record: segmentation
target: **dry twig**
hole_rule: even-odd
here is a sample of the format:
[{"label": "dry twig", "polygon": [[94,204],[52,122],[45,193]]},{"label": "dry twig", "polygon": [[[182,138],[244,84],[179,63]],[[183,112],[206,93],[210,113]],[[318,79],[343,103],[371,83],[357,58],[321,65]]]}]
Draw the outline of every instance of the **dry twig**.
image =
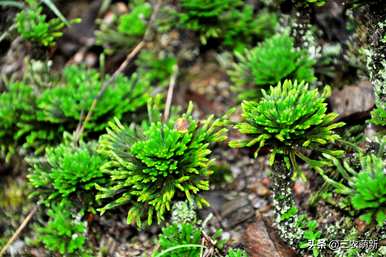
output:
[{"label": "dry twig", "polygon": [[164,113],[163,120],[166,121],[169,117],[170,111],[173,95],[174,90],[178,74],[178,67],[176,64],[173,68],[173,73],[172,73],[169,85],[166,101]]},{"label": "dry twig", "polygon": [[38,207],[36,204],[31,210],[29,214],[26,217],[18,228],[12,236],[1,250],[0,253],[0,257],[3,256],[9,247],[16,239],[29,222],[33,216],[36,212],[38,208]]}]

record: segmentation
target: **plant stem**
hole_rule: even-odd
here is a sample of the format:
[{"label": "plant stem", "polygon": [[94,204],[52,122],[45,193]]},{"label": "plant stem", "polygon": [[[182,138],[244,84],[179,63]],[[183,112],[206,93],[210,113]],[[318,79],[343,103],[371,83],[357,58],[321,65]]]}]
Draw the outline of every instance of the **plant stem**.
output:
[{"label": "plant stem", "polygon": [[[285,166],[283,158],[279,156],[277,156],[273,165],[273,171],[272,175],[273,185],[273,203],[275,214],[275,220],[274,224],[277,229],[279,235],[286,243],[292,247],[297,247],[299,242],[302,237],[303,231],[297,226],[297,222],[299,218],[298,214],[295,200],[292,189],[293,185],[292,176],[292,170],[288,170]],[[290,212],[291,214],[293,210],[294,213],[288,217],[287,217]]]}]

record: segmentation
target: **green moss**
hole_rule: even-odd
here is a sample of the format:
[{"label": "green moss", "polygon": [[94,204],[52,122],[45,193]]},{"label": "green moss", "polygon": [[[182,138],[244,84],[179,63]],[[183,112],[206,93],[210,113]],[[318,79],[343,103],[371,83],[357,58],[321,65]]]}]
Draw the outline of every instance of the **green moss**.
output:
[{"label": "green moss", "polygon": [[272,149],[270,163],[272,164],[275,159],[276,154],[284,154],[286,163],[291,163],[293,168],[297,167],[295,160],[296,156],[307,161],[303,154],[301,153],[301,149],[312,149],[319,145],[325,145],[330,142],[333,142],[340,137],[334,132],[334,129],[343,126],[343,123],[333,123],[338,114],[333,113],[327,114],[327,105],[325,102],[328,93],[319,94],[316,89],[310,90],[304,82],[299,83],[286,80],[283,84],[279,83],[276,87],[271,87],[269,91],[262,91],[262,97],[260,101],[243,101],[242,106],[243,114],[242,112],[243,121],[235,126],[241,133],[247,135],[248,139],[237,140],[229,142],[231,147],[249,147],[257,145],[256,156],[262,147],[266,146]]},{"label": "green moss", "polygon": [[95,184],[104,181],[103,173],[100,169],[104,162],[103,158],[95,152],[95,143],[88,143],[86,144],[81,142],[79,146],[75,145],[67,139],[65,142],[53,148],[48,148],[44,159],[32,162],[34,163],[31,174],[28,175],[29,182],[35,188],[31,196],[39,196],[39,200],[43,202],[46,206],[52,206],[53,204],[71,200],[74,205],[81,209],[87,210],[95,205],[94,199],[95,189]]},{"label": "green moss", "polygon": [[109,184],[99,188],[101,192],[97,195],[97,199],[110,199],[110,202],[100,209],[102,213],[109,209],[122,205],[128,205],[130,209],[128,213],[128,223],[136,222],[139,227],[145,217],[150,225],[155,219],[160,223],[164,218],[166,213],[170,211],[172,201],[177,198],[184,199],[194,202],[200,207],[208,204],[197,192],[210,189],[208,177],[212,174],[209,158],[211,152],[209,144],[224,140],[226,130],[223,126],[225,122],[219,119],[215,121],[211,115],[207,120],[199,122],[192,117],[192,105],[190,105],[187,112],[180,117],[174,116],[166,122],[153,120],[148,124],[141,126],[124,126],[118,121],[111,123],[107,134],[101,137],[99,151],[108,158],[108,162],[104,165],[104,171],[111,179]]},{"label": "green moss", "polygon": [[253,99],[260,95],[260,89],[266,89],[271,85],[275,85],[279,82],[282,82],[286,79],[309,82],[313,82],[315,79],[313,70],[314,60],[310,59],[306,51],[295,49],[293,39],[287,35],[276,35],[252,49],[246,49],[243,53],[235,52],[237,61],[229,72],[230,77],[233,83],[233,90],[238,94],[238,98],[242,100],[249,99]]},{"label": "green moss", "polygon": [[107,54],[111,54],[120,50],[128,50],[140,41],[144,37],[152,11],[152,7],[150,3],[140,0],[135,1],[130,1],[129,8],[130,9],[128,13],[113,13],[112,19],[109,23],[102,20],[98,20],[99,28],[95,33],[97,44],[103,46],[104,50]]},{"label": "green moss", "polygon": [[[47,20],[46,15],[43,14],[43,8],[37,0],[26,0],[27,5],[25,9],[18,13],[15,21],[17,30],[23,39],[33,41],[38,43],[44,46],[51,46],[55,44],[55,41],[63,35],[62,30],[66,24],[58,18]],[[73,20],[69,23],[78,23],[80,20]]]},{"label": "green moss", "polygon": [[182,256],[191,257],[196,257],[200,255],[201,247],[199,247],[201,243],[201,230],[194,225],[187,223],[182,224],[176,224],[170,225],[162,229],[162,232],[159,237],[159,242],[160,248],[158,252],[154,252],[152,256],[156,256],[160,253],[165,253],[161,256],[170,257],[178,257]]},{"label": "green moss", "polygon": [[0,154],[9,159],[18,146],[30,150],[34,150],[36,154],[42,153],[47,146],[58,144],[64,132],[71,132],[76,129],[80,121],[84,119],[94,100],[98,98],[96,107],[85,126],[84,138],[93,138],[106,128],[108,122],[114,117],[121,119],[136,119],[138,113],[145,105],[149,97],[150,85],[146,78],[140,79],[135,73],[129,78],[119,75],[111,82],[102,95],[98,95],[103,85],[111,78],[106,75],[103,79],[95,69],[87,69],[82,66],[66,66],[63,71],[63,75],[60,81],[55,83],[55,86],[48,88],[38,88],[19,82],[12,82],[7,85],[5,92],[0,93],[0,105],[4,106],[0,111],[0,116],[3,121],[0,125]]},{"label": "green moss", "polygon": [[87,224],[72,217],[71,211],[71,207],[68,203],[62,202],[62,203],[48,210],[48,215],[50,218],[46,226],[38,227],[36,229],[38,240],[44,244],[44,245],[50,252],[58,254],[59,253],[63,256],[76,257],[74,256],[86,257],[90,257],[92,256],[89,251],[85,249]]},{"label": "green moss", "polygon": [[363,157],[361,162],[362,166],[362,171],[356,175],[355,181],[353,187],[353,193],[351,197],[351,201],[354,208],[362,212],[363,212],[361,218],[368,223],[375,221],[380,226],[384,226],[386,219],[386,182],[385,165],[382,160],[374,155]]},{"label": "green moss", "polygon": [[198,32],[202,43],[206,44],[208,38],[213,38],[220,37],[222,32],[221,25],[221,17],[232,11],[243,3],[239,0],[216,0],[212,1],[208,0],[182,0],[179,5],[181,9],[176,13],[179,19],[179,26],[182,28]]}]

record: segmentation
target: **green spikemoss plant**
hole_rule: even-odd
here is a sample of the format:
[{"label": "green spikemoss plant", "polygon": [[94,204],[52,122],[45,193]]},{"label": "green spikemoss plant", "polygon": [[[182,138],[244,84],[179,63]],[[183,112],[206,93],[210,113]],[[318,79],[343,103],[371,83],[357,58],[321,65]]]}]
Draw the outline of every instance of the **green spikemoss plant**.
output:
[{"label": "green spikemoss plant", "polygon": [[92,255],[89,250],[86,250],[85,246],[86,240],[87,224],[77,218],[74,218],[71,213],[71,205],[67,202],[63,202],[59,204],[52,207],[54,208],[48,210],[49,222],[44,226],[36,227],[37,239],[40,242],[52,253],[57,254],[61,254],[61,256],[76,257],[91,257]]},{"label": "green spikemoss plant", "polygon": [[[62,36],[62,30],[66,24],[62,20],[58,18],[54,18],[47,21],[46,15],[43,14],[43,8],[37,0],[26,0],[27,5],[25,9],[18,13],[15,21],[17,30],[21,37],[26,40],[30,40],[40,44],[44,46],[50,46],[54,45],[56,40]],[[69,24],[74,23],[78,23],[81,21],[79,19],[75,19],[71,21],[70,20]]]},{"label": "green spikemoss plant", "polygon": [[139,0],[135,1],[130,1],[130,10],[128,13],[114,14],[112,21],[109,22],[99,21],[99,30],[95,32],[96,39],[96,43],[103,46],[106,53],[111,54],[120,49],[129,49],[139,42],[146,32],[148,22],[150,18],[152,10],[151,4],[145,1]]},{"label": "green spikemoss plant", "polygon": [[273,166],[272,177],[273,181],[274,203],[276,215],[276,225],[282,238],[292,246],[297,247],[304,232],[296,225],[298,218],[297,209],[292,192],[292,176],[294,172],[298,173],[297,158],[301,159],[320,172],[321,168],[326,163],[321,160],[313,160],[307,157],[306,153],[310,150],[325,152],[337,155],[343,154],[339,151],[333,151],[322,148],[328,144],[340,138],[333,130],[344,125],[341,123],[333,123],[338,114],[333,113],[327,114],[327,105],[325,101],[328,94],[328,87],[322,95],[315,89],[311,90],[306,83],[287,80],[275,87],[271,87],[269,91],[262,90],[262,97],[258,102],[245,100],[242,104],[242,115],[243,121],[235,126],[241,134],[245,134],[246,138],[229,142],[231,147],[256,147],[255,156],[262,147],[270,149],[271,153],[269,163]]},{"label": "green spikemoss plant", "polygon": [[149,97],[150,85],[146,78],[140,79],[137,74],[132,74],[130,78],[121,75],[117,76],[102,95],[98,95],[103,84],[111,78],[107,75],[102,78],[99,72],[93,69],[87,69],[82,66],[66,66],[63,71],[63,75],[59,82],[55,82],[53,87],[38,89],[20,82],[11,83],[7,86],[6,91],[0,94],[0,105],[5,107],[0,110],[0,116],[4,122],[0,126],[0,142],[2,150],[6,155],[5,148],[11,149],[14,145],[33,150],[37,154],[41,154],[47,146],[58,144],[61,140],[61,136],[65,131],[70,132],[74,131],[78,125],[80,120],[84,119],[94,99],[98,97],[98,102],[91,118],[87,123],[83,134],[84,138],[96,138],[107,125],[109,120],[115,117],[122,119],[141,119],[138,115],[145,106]]},{"label": "green spikemoss plant", "polygon": [[372,155],[364,157],[362,161],[362,171],[356,177],[353,188],[354,193],[351,198],[351,201],[354,208],[365,213],[360,217],[368,223],[371,223],[374,219],[378,225],[381,226],[385,225],[386,217],[386,167],[383,160]]},{"label": "green spikemoss plant", "polygon": [[200,207],[207,205],[207,201],[198,195],[200,191],[209,189],[209,183],[208,178],[212,173],[209,166],[211,162],[209,158],[211,152],[210,147],[211,143],[223,141],[226,137],[225,121],[221,119],[215,119],[211,115],[207,120],[197,121],[192,116],[193,107],[191,103],[186,113],[179,117],[175,116],[164,122],[153,119],[149,124],[141,126],[124,126],[117,120],[111,123],[106,135],[100,138],[99,152],[109,159],[103,167],[104,172],[110,177],[111,181],[109,185],[99,187],[100,192],[97,196],[98,199],[110,199],[106,205],[100,209],[101,213],[116,206],[125,205],[129,206],[127,221],[130,225],[134,221],[140,227],[145,219],[149,225],[155,220],[160,223],[168,212],[174,199],[186,199]]},{"label": "green spikemoss plant", "polygon": [[92,211],[95,204],[94,196],[96,192],[95,187],[96,183],[104,183],[104,176],[100,168],[104,162],[104,158],[95,152],[96,144],[91,142],[87,143],[80,142],[79,145],[72,143],[70,135],[66,135],[64,142],[57,146],[52,148],[48,148],[44,157],[37,160],[31,160],[30,162],[33,166],[31,172],[28,176],[29,182],[34,189],[30,197],[36,197],[48,207],[60,202],[72,202],[74,206],[87,211]]},{"label": "green spikemoss plant", "polygon": [[[222,235],[222,230],[218,229],[214,234],[210,236],[211,239],[209,245],[203,244],[203,239],[208,240],[209,235],[203,232],[206,222],[204,221],[201,228],[195,223],[174,223],[163,228],[158,240],[159,248],[151,254],[154,257],[179,257],[181,256],[194,257],[210,253],[217,252],[216,256],[225,256],[220,253],[224,252],[223,248],[226,241],[221,239]],[[247,253],[243,250],[230,248],[225,257],[248,257]]]},{"label": "green spikemoss plant", "polygon": [[314,61],[308,55],[306,51],[295,49],[293,39],[289,36],[285,34],[282,35],[278,34],[266,40],[253,49],[245,49],[244,53],[235,52],[237,61],[229,71],[228,73],[233,83],[232,89],[237,93],[240,100],[254,99],[259,95],[260,89],[266,89],[271,85],[275,85],[279,82],[283,82],[283,80],[288,79],[309,82],[313,82],[315,79],[313,69]]},{"label": "green spikemoss plant", "polygon": [[228,13],[223,19],[224,19],[223,23],[230,25],[223,29],[223,45],[236,51],[241,51],[246,47],[251,46],[254,41],[258,40],[262,40],[269,37],[273,36],[277,27],[278,23],[278,18],[276,14],[268,11],[269,10],[262,10],[255,14],[253,6],[249,4],[245,4],[240,10],[236,9]]},{"label": "green spikemoss plant", "polygon": [[179,20],[178,24],[180,28],[186,29],[197,32],[199,34],[201,43],[206,44],[208,38],[216,38],[221,36],[223,23],[222,22],[221,17],[225,17],[229,13],[234,11],[238,7],[243,3],[239,0],[182,0],[179,4],[180,9],[176,14]]},{"label": "green spikemoss plant", "polygon": [[[39,110],[37,119],[56,124],[68,124],[67,130],[75,129],[83,113],[88,111],[95,97],[97,97],[102,85],[111,78],[106,75],[103,79],[95,69],[87,69],[82,66],[67,66],[63,72],[63,84],[45,91],[40,96],[37,103]],[[148,81],[140,78],[135,73],[129,78],[122,75],[117,76],[98,100],[98,103],[89,121],[86,125],[86,131],[96,132],[105,129],[107,123],[112,117],[116,117],[120,119],[126,114],[135,112],[139,108],[145,106],[148,99],[149,85]]]},{"label": "green spikemoss plant", "polygon": [[334,162],[339,173],[344,178],[343,182],[335,181],[325,175],[323,176],[327,182],[335,187],[337,193],[349,197],[353,208],[355,209],[360,218],[368,224],[375,223],[381,227],[385,225],[386,219],[386,209],[385,205],[386,201],[386,165],[384,160],[384,155],[379,156],[372,154],[366,156],[362,155],[359,157],[361,165],[361,171],[355,171],[344,159],[343,165],[335,158],[327,154],[323,154]]}]

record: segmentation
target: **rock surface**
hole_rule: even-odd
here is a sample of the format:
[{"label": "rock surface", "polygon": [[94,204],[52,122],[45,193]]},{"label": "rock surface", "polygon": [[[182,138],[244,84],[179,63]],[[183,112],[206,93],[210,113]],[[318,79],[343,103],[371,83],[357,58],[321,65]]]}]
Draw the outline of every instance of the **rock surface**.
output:
[{"label": "rock surface", "polygon": [[244,244],[247,251],[250,257],[295,257],[297,256],[292,249],[290,249],[281,242],[274,231],[267,223],[262,217],[257,217],[256,222],[248,225],[244,233],[243,238]]},{"label": "rock surface", "polygon": [[369,111],[373,108],[374,104],[374,93],[370,81],[362,81],[355,85],[346,86],[341,90],[334,90],[329,100],[333,111],[339,114],[339,118],[346,118],[352,115],[358,115],[360,119],[363,115],[367,115]]}]

